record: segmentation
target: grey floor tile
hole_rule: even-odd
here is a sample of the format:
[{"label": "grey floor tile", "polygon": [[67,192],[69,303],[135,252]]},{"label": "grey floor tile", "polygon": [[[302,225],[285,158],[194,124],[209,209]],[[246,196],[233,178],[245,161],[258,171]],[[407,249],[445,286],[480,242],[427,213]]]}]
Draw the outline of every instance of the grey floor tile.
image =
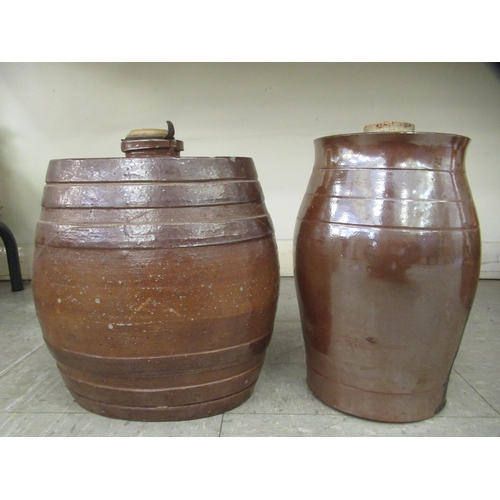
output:
[{"label": "grey floor tile", "polygon": [[0,411],[4,412],[55,413],[82,411],[66,388],[54,361],[44,344],[38,350],[33,353],[22,362],[13,368],[0,379],[1,386],[0,397]]},{"label": "grey floor tile", "polygon": [[227,414],[223,418],[222,437],[344,437],[448,437],[493,437],[500,436],[500,418],[471,418],[437,417],[421,422],[406,424],[390,424],[359,419],[350,416],[328,415],[269,415]]},{"label": "grey floor tile", "polygon": [[240,406],[228,413],[275,414],[283,413],[301,415],[330,414],[339,412],[327,406],[317,399],[307,387],[305,365],[299,364],[278,364],[266,363],[263,368],[252,397]]},{"label": "grey floor tile", "polygon": [[281,278],[280,283],[280,291],[276,319],[277,322],[282,321],[299,321],[300,319],[297,304],[295,286],[294,278],[290,277]]},{"label": "grey floor tile", "polygon": [[31,287],[29,283],[25,283],[25,289],[21,291],[15,292],[11,291],[9,282],[0,282],[0,316],[1,320],[0,331],[0,376],[43,344],[42,333],[36,315],[32,295]]},{"label": "grey floor tile", "polygon": [[293,321],[281,321],[275,323],[275,325],[271,341],[266,353],[266,363],[291,363],[293,364],[300,363],[305,366],[306,359],[301,327],[300,323]]},{"label": "grey floor tile", "polygon": [[0,437],[38,437],[43,436],[45,431],[51,427],[58,417],[58,414],[48,413],[35,414],[27,413],[0,413]]},{"label": "grey floor tile", "polygon": [[483,323],[500,325],[500,280],[480,280],[471,312],[469,318],[469,323]]},{"label": "grey floor tile", "polygon": [[479,394],[498,412],[500,412],[500,324],[483,323],[479,324],[468,325],[454,364],[454,370],[462,376],[470,385]]},{"label": "grey floor tile", "polygon": [[446,404],[442,411],[439,413],[439,417],[500,417],[500,413],[493,408],[491,404],[476,391],[460,374],[453,370],[451,374],[446,397]]},{"label": "grey floor tile", "polygon": [[340,435],[339,425],[342,421],[342,415],[310,415],[282,414],[239,414],[232,412],[224,415],[222,429],[221,437],[292,437],[336,435]]},{"label": "grey floor tile", "polygon": [[88,412],[83,414],[60,414],[38,413],[28,414],[18,413],[4,414],[0,413],[0,436],[63,437],[219,437],[222,417],[221,415],[208,418],[181,422],[137,422],[106,418]]},{"label": "grey floor tile", "polygon": [[469,368],[460,367],[458,370],[460,374],[474,390],[478,394],[493,408],[500,414],[500,392],[499,388],[500,370],[489,372],[479,369],[473,367]]},{"label": "grey floor tile", "polygon": [[484,382],[482,377],[475,378],[473,374],[471,376],[469,373],[468,378],[474,386],[477,393],[494,408],[497,413],[500,414],[500,395],[497,387],[492,386],[490,382]]},{"label": "grey floor tile", "polygon": [[500,324],[483,323],[481,324],[468,324],[465,330],[457,358],[465,359],[468,357],[472,360],[476,361],[475,356],[479,356],[494,358],[498,356],[500,345]]}]

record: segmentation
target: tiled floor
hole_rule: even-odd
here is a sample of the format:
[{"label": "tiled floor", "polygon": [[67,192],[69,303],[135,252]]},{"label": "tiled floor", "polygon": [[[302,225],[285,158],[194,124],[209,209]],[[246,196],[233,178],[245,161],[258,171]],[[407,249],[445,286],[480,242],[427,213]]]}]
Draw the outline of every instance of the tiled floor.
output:
[{"label": "tiled floor", "polygon": [[388,424],[369,421],[349,416],[325,406],[310,393],[305,382],[305,359],[293,278],[282,278],[279,306],[272,342],[267,352],[266,360],[253,396],[241,406],[222,415],[192,421],[148,423],[114,420],[92,414],[78,406],[65,388],[54,361],[45,347],[35,313],[30,283],[23,292],[11,292],[9,282],[0,282],[0,436],[220,436],[224,437],[267,436],[500,436],[500,280],[481,280],[461,347],[453,369],[448,391],[448,404],[437,416],[422,422],[407,424]]}]

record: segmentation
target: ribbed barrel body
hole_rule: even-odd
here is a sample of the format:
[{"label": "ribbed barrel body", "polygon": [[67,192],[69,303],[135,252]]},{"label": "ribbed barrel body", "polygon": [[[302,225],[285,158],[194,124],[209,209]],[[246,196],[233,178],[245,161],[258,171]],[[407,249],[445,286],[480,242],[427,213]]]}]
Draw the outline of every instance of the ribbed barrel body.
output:
[{"label": "ribbed barrel body", "polygon": [[40,220],[37,227],[33,279],[35,303],[45,340],[55,359],[67,386],[78,403],[91,411],[112,417],[136,420],[180,420],[210,416],[238,406],[250,396],[257,380],[272,333],[277,302],[279,281],[278,259],[272,225],[252,160],[247,158],[180,158],[159,157],[53,160],[49,164]]}]

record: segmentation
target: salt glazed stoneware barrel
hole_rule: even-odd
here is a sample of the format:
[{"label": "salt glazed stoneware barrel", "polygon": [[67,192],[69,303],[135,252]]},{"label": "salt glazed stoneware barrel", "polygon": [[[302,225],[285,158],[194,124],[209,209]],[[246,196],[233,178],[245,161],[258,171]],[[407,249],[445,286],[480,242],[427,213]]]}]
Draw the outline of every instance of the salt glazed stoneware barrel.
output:
[{"label": "salt glazed stoneware barrel", "polygon": [[451,369],[457,353],[477,288],[480,266],[480,237],[478,220],[464,169],[464,157],[469,138],[458,135],[414,132],[413,125],[389,122],[365,127],[365,133],[328,136],[315,140],[315,164],[297,220],[294,245],[295,276],[307,359],[307,381],[310,389],[321,401],[343,412],[368,419],[390,422],[419,421],[433,416],[443,408]]},{"label": "salt glazed stoneware barrel", "polygon": [[210,416],[235,408],[249,398],[255,386],[273,330],[279,287],[279,265],[273,229],[252,159],[239,157],[179,157],[184,145],[173,137],[173,125],[167,130],[133,130],[121,144],[126,157],[114,158],[52,160],[49,164],[40,220],[37,226],[33,278],[33,290],[36,309],[46,343],[72,396],[86,410],[114,418],[149,421],[184,420]]}]

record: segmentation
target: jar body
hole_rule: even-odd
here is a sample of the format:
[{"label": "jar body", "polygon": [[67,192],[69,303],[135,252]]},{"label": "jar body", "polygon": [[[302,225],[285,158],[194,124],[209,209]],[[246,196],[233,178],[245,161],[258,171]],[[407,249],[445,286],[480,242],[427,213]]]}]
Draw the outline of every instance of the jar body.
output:
[{"label": "jar body", "polygon": [[392,422],[418,421],[433,416],[444,406],[448,381],[477,288],[480,266],[480,237],[477,217],[464,169],[464,157],[468,138],[445,134],[401,133],[371,133],[325,137],[315,141],[316,159],[312,175],[297,220],[294,245],[295,275],[307,360],[307,378],[310,389],[322,402],[347,413],[369,419]]},{"label": "jar body", "polygon": [[90,411],[111,417],[135,420],[184,420],[214,415],[236,407],[250,397],[258,377],[272,333],[277,304],[279,281],[278,259],[272,223],[268,214],[252,160],[247,158],[180,158],[159,157],[70,160],[53,160],[49,164],[40,220],[37,226],[33,279],[35,305],[47,346],[55,358],[66,385],[79,404]]}]

